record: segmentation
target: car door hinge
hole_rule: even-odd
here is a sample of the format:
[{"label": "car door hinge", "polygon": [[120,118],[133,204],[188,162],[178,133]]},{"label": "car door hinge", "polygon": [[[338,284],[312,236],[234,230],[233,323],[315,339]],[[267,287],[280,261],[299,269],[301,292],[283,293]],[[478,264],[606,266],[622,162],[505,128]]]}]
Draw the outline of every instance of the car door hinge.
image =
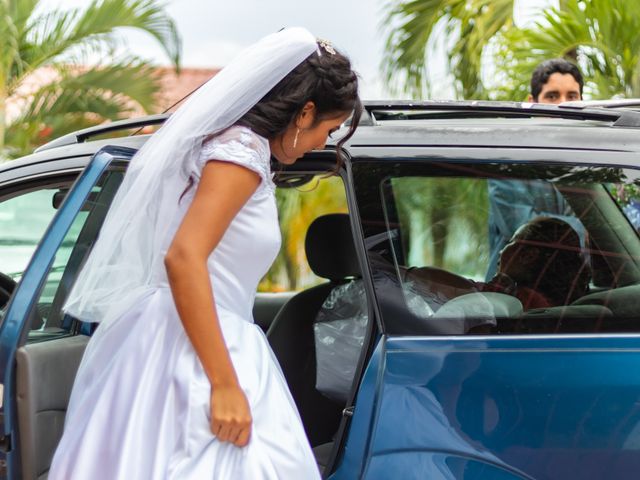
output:
[{"label": "car door hinge", "polygon": [[354,413],[354,406],[351,406],[344,409],[343,410],[342,415],[345,417],[352,417]]},{"label": "car door hinge", "polygon": [[5,454],[10,452],[12,447],[11,436],[9,435],[3,435],[1,436],[0,437],[0,452],[5,453]]}]

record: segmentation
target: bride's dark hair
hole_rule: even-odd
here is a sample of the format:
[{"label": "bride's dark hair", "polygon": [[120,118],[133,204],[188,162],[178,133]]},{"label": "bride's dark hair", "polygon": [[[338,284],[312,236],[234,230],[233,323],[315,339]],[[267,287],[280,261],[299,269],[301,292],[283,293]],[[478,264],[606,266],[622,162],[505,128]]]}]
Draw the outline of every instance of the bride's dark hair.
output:
[{"label": "bride's dark hair", "polygon": [[362,111],[362,104],[358,95],[358,76],[352,69],[348,58],[331,47],[318,44],[318,52],[313,53],[285,77],[236,123],[248,127],[256,133],[268,139],[272,139],[284,133],[308,101],[312,101],[316,107],[315,123],[338,115],[345,112],[353,112],[348,132],[336,144],[339,166],[342,162],[342,146],[353,134],[359,122]]}]

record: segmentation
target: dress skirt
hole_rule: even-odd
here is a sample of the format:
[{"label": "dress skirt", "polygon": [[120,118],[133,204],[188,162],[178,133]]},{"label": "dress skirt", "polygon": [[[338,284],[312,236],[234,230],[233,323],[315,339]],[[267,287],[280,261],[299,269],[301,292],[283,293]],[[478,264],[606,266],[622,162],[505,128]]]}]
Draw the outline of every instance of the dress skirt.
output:
[{"label": "dress skirt", "polygon": [[112,323],[98,328],[88,346],[76,378],[61,442],[56,452],[49,475],[50,480],[178,479],[182,480],[225,479],[241,480],[280,479],[316,479],[320,476],[294,402],[278,364],[261,329],[251,321],[218,307],[219,322],[240,383],[248,399],[253,420],[250,443],[242,448],[218,440],[210,431],[210,383],[184,330],[168,288],[158,288],[141,300],[134,308]]}]

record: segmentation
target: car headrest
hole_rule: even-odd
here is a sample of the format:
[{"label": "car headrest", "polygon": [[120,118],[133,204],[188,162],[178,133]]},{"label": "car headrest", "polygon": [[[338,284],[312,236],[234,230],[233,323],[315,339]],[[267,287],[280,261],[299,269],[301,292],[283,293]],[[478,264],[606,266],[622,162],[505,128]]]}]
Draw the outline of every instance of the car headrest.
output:
[{"label": "car headrest", "polygon": [[305,247],[308,262],[312,270],[317,276],[335,281],[341,280],[350,277],[360,277],[361,273],[356,254],[349,218],[348,214],[330,214],[319,217],[312,222],[306,234]]}]

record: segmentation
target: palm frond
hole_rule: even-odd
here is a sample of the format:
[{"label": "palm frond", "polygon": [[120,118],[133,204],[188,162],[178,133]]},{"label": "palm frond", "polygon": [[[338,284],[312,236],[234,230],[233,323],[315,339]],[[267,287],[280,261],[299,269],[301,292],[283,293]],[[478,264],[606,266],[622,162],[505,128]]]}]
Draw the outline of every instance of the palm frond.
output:
[{"label": "palm frond", "polygon": [[[23,72],[24,75],[76,49],[84,49],[111,44],[117,28],[134,28],[148,33],[157,39],[162,47],[176,66],[179,66],[181,42],[174,23],[164,12],[162,6],[153,0],[95,0],[84,10],[75,9],[64,11],[53,11],[31,17],[23,33],[22,41],[24,62],[29,68]],[[14,83],[20,82],[21,78],[15,78]]]},{"label": "palm frond", "polygon": [[9,77],[13,65],[19,57],[19,32],[14,19],[11,13],[10,3],[6,1],[0,1],[0,37],[2,40],[2,47],[0,50],[0,92],[6,91],[5,85],[6,81]]},{"label": "palm frond", "polygon": [[[153,74],[149,65],[134,58],[120,58],[115,54],[119,28],[131,28],[146,32],[156,38],[177,68],[180,60],[180,39],[173,21],[167,15],[161,0],[92,0],[87,8],[40,12],[40,0],[0,0],[0,36],[4,44],[0,52],[0,153],[5,154],[5,149],[9,147],[11,157],[28,151],[32,146],[42,142],[48,134],[62,134],[70,128],[78,128],[125,115],[136,105],[149,112],[154,106],[154,96],[158,89],[158,80]],[[25,93],[25,88],[19,88],[30,75],[42,67],[54,68],[58,73],[58,82],[42,86],[37,92]],[[5,106],[8,98],[25,106],[20,115],[7,126]],[[86,68],[88,57],[100,58],[101,67]]]},{"label": "palm frond", "polygon": [[153,98],[158,89],[158,81],[152,73],[152,67],[136,58],[102,68],[94,68],[83,71],[68,67],[60,67],[57,80],[41,87],[27,98],[22,100],[27,103],[22,110],[22,114],[11,122],[7,129],[7,136],[10,140],[15,154],[24,154],[37,145],[76,129],[124,117],[131,113],[136,104],[148,111],[153,105]]},{"label": "palm frond", "polygon": [[510,78],[509,84],[497,88],[499,99],[519,96],[528,91],[527,83],[533,69],[540,62],[548,58],[565,57],[573,59],[574,54],[586,80],[585,93],[592,98],[607,98],[640,94],[639,86],[640,42],[637,32],[640,28],[640,4],[623,0],[612,0],[605,2],[594,0],[564,0],[564,11],[557,8],[546,9],[541,19],[534,27],[522,29],[513,28],[502,37],[498,65],[498,79]]},{"label": "palm frond", "polygon": [[9,13],[14,24],[19,31],[23,30],[29,19],[41,0],[11,0],[9,3]]},{"label": "palm frond", "polygon": [[458,10],[465,0],[409,0],[396,5],[389,3],[388,12],[382,24],[382,29],[387,31],[387,38],[381,68],[390,86],[415,94],[422,95],[428,88],[428,48],[432,39],[432,33],[440,21],[450,22],[454,20],[452,12]]},{"label": "palm frond", "polygon": [[[388,31],[382,67],[387,82],[392,86],[400,85],[400,89],[412,94],[422,95],[430,90],[428,70],[433,54],[435,42],[439,40],[444,41],[449,59],[449,69],[459,84],[455,86],[458,95],[467,98],[476,98],[484,95],[481,75],[483,55],[487,46],[498,33],[512,24],[514,0],[411,0],[395,5],[390,5],[382,29]],[[441,32],[441,26],[444,26],[444,38],[436,39],[436,32]]]},{"label": "palm frond", "polygon": [[163,4],[155,0],[94,0],[88,8],[84,11],[67,40],[75,43],[82,42],[96,34],[110,34],[115,28],[129,27],[144,31],[155,37],[175,65],[179,65],[181,48],[181,41],[174,22],[171,18],[166,15]]},{"label": "palm frond", "polygon": [[459,95],[463,98],[481,99],[485,97],[484,88],[481,77],[482,64],[484,51],[490,43],[502,30],[510,27],[513,23],[513,16],[514,0],[482,0],[474,4],[471,8],[463,9],[460,13],[461,22],[459,39],[450,53],[451,67],[455,77],[460,82]]}]

